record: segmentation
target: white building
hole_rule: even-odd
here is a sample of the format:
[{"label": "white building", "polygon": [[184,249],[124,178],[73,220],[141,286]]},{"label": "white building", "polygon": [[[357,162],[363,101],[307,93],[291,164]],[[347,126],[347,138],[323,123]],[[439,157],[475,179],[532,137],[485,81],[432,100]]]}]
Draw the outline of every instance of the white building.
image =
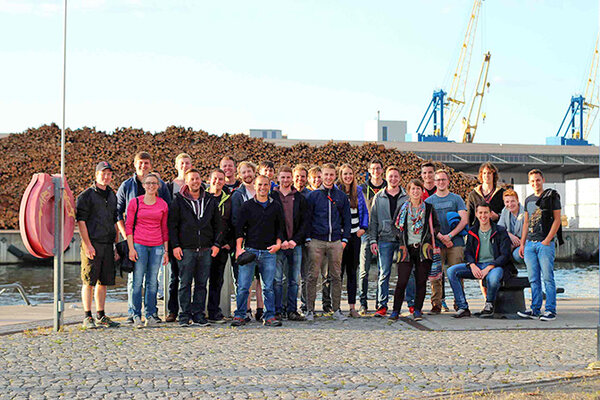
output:
[{"label": "white building", "polygon": [[281,130],[273,129],[248,129],[245,133],[251,137],[257,138],[270,139],[285,139],[288,137],[283,135]]},{"label": "white building", "polygon": [[365,140],[368,141],[393,142],[405,142],[405,139],[407,131],[407,121],[386,121],[377,119],[365,123]]}]

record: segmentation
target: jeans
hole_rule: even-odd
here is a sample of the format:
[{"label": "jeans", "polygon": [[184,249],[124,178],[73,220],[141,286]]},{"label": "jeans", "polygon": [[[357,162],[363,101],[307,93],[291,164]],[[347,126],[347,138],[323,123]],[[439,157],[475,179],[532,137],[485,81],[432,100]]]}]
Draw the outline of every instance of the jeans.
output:
[{"label": "jeans", "polygon": [[410,274],[406,287],[405,292],[405,297],[404,297],[407,303],[408,307],[416,306],[415,305],[416,286],[415,275],[415,270],[414,268]]},{"label": "jeans", "polygon": [[343,246],[341,240],[331,242],[312,239],[307,246],[309,251],[310,267],[307,283],[307,311],[314,311],[316,296],[318,278],[320,273],[323,280],[328,279],[325,277],[329,276],[331,280],[331,292],[332,308],[334,312],[340,309],[341,291],[341,266],[343,250]]},{"label": "jeans", "polygon": [[519,256],[519,247],[517,247],[513,250],[512,255],[512,257],[514,262],[520,264],[524,264],[524,258],[521,258],[520,254]]},{"label": "jeans", "polygon": [[387,309],[389,294],[389,282],[394,255],[398,249],[399,245],[398,242],[378,242],[378,259],[379,269],[378,292],[379,297],[378,298],[379,307],[386,307]]},{"label": "jeans", "polygon": [[308,253],[308,249],[306,245],[302,245],[302,258],[300,274],[301,276],[301,288],[300,292],[301,306],[301,310],[306,313],[307,307],[307,280],[310,263]]},{"label": "jeans", "polygon": [[179,270],[178,261],[170,252],[169,259],[171,271],[169,287],[168,312],[175,315],[179,314],[179,302],[178,298],[179,282]]},{"label": "jeans", "polygon": [[257,259],[247,264],[238,266],[237,290],[236,301],[237,308],[234,316],[242,319],[246,316],[247,302],[249,294],[249,289],[252,283],[256,266],[258,266],[261,282],[265,307],[264,314],[264,319],[268,320],[274,317],[275,311],[275,303],[273,286],[276,268],[276,254],[272,254],[265,250],[259,250],[251,248],[246,248],[245,251],[255,254]]},{"label": "jeans", "polygon": [[445,301],[445,284],[444,286],[446,272],[449,267],[463,262],[464,258],[464,246],[454,246],[450,248],[441,247],[441,256],[443,268],[442,269],[442,277],[438,280],[431,281],[431,305],[441,307],[443,299]]},{"label": "jeans", "polygon": [[[207,283],[210,272],[212,258],[210,249],[183,249],[183,256],[179,263],[179,286],[178,295],[180,307],[179,320],[186,320],[190,318],[196,318],[204,315],[207,293]],[[192,297],[192,282],[194,283],[193,298]]]},{"label": "jeans", "polygon": [[[371,253],[368,235],[361,236],[361,241],[359,265],[359,299],[361,307],[368,307],[368,276],[373,259],[377,257]],[[376,293],[376,308],[378,308],[378,290]]]},{"label": "jeans", "polygon": [[[470,267],[464,263],[454,265],[447,270],[448,279],[454,293],[455,302],[459,309],[468,309],[468,304],[465,297],[464,290],[460,282],[464,279],[476,279],[473,274]],[[495,303],[497,293],[500,287],[504,272],[502,267],[496,267],[489,271],[485,278],[487,293],[486,302]],[[477,267],[482,270],[488,266],[488,263],[476,263]]]},{"label": "jeans", "polygon": [[164,252],[164,246],[145,246],[134,242],[134,247],[138,255],[138,259],[135,263],[133,274],[132,302],[133,304],[133,315],[141,317],[142,295],[142,288],[145,280],[144,304],[146,318],[157,314],[158,310],[156,305],[157,301],[158,275]]},{"label": "jeans", "polygon": [[548,247],[539,242],[526,241],[524,252],[524,258],[527,269],[532,295],[531,309],[535,314],[539,314],[543,300],[543,296],[541,282],[543,280],[546,297],[545,311],[556,313],[556,289],[554,277],[555,241],[552,241]]},{"label": "jeans", "polygon": [[284,274],[287,278],[287,305],[284,310],[287,312],[297,312],[298,282],[300,274],[302,259],[302,247],[298,245],[292,249],[280,250],[277,254],[277,259],[274,283],[275,307],[275,312],[280,314],[284,312],[283,299],[283,290]]},{"label": "jeans", "polygon": [[128,300],[127,305],[128,303],[128,313],[129,317],[131,317],[135,315],[133,300],[133,273],[128,273],[127,280],[127,290]]},{"label": "jeans", "polygon": [[215,319],[221,313],[220,304],[221,291],[223,286],[225,269],[229,255],[227,250],[221,249],[215,258],[212,259],[210,271],[208,293],[208,301],[207,308],[209,319]]}]

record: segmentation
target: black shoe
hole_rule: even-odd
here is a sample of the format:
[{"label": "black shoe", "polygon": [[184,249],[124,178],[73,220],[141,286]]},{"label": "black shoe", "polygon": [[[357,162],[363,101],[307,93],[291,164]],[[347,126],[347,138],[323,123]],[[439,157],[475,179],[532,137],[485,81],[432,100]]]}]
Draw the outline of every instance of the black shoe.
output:
[{"label": "black shoe", "polygon": [[469,309],[459,309],[456,314],[453,315],[454,318],[459,318],[470,317],[471,315],[471,313]]},{"label": "black shoe", "polygon": [[328,305],[323,307],[323,313],[326,314],[333,314],[333,310],[331,306]]},{"label": "black shoe", "polygon": [[220,312],[219,311],[216,315],[212,316],[209,315],[208,321],[211,322],[215,323],[219,323],[223,322],[225,318],[223,314]]},{"label": "black shoe", "polygon": [[126,321],[126,323],[131,324],[135,323],[134,322],[134,316],[130,315],[130,317],[129,315]]},{"label": "black shoe", "polygon": [[264,312],[263,313],[263,308],[257,308],[257,310],[255,314],[255,317],[256,321],[260,322],[263,318]]},{"label": "black shoe", "polygon": [[231,321],[231,326],[237,327],[242,326],[246,324],[246,320],[238,317],[234,317],[232,323]]},{"label": "black shoe", "polygon": [[486,302],[484,307],[480,313],[479,316],[481,318],[489,318],[493,317],[494,313],[494,307],[493,303],[489,302]]},{"label": "black shoe", "polygon": [[248,309],[245,316],[244,321],[247,323],[251,322],[252,318],[252,310],[250,309]]},{"label": "black shoe", "polygon": [[189,327],[190,325],[190,320],[186,318],[179,318],[179,326],[182,327]]},{"label": "black shoe", "polygon": [[193,325],[203,327],[210,326],[210,324],[206,319],[204,315],[197,315],[199,316],[195,316],[191,319],[193,320]]},{"label": "black shoe", "polygon": [[306,318],[295,311],[287,313],[287,319],[290,321],[306,321]]}]

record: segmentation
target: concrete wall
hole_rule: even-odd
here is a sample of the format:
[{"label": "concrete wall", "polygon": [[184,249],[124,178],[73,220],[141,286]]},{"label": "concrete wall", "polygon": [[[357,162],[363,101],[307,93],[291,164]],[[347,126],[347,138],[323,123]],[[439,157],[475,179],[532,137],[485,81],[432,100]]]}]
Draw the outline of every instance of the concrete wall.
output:
[{"label": "concrete wall", "polygon": [[[407,121],[394,121],[374,120],[365,123],[365,140],[369,141],[388,142],[405,142],[407,130]],[[387,127],[387,140],[384,141],[383,134],[384,127]]]},{"label": "concrete wall", "polygon": [[[21,262],[18,258],[8,252],[8,248],[11,244],[27,254],[29,254],[22,242],[20,234],[18,230],[0,230],[0,264],[11,264]],[[80,237],[78,232],[75,232],[74,236],[66,253],[64,258],[65,262],[80,262]]]},{"label": "concrete wall", "polygon": [[[598,229],[563,229],[563,237],[564,243],[562,246],[558,246],[556,253],[556,260],[569,261],[574,260],[577,252],[581,252],[589,254],[599,249],[599,233]],[[598,264],[598,260],[596,259],[594,264]]]}]

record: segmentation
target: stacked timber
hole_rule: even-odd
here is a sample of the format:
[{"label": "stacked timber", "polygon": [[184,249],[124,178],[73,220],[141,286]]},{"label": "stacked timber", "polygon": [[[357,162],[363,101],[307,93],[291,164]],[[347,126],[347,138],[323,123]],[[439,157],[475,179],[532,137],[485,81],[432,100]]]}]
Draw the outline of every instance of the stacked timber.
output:
[{"label": "stacked timber", "polygon": [[[178,153],[185,152],[192,156],[194,165],[207,177],[211,169],[217,167],[221,156],[232,155],[236,161],[248,160],[257,163],[262,160],[272,160],[277,168],[284,165],[292,166],[298,163],[304,163],[310,166],[331,162],[335,164],[350,163],[359,171],[366,171],[369,161],[377,156],[385,166],[395,164],[400,168],[403,186],[411,179],[419,177],[422,160],[414,154],[392,149],[373,143],[356,146],[343,142],[339,143],[330,142],[323,146],[316,147],[303,143],[288,147],[282,147],[242,134],[226,134],[219,136],[187,128],[170,126],[164,132],[152,133],[140,129],[120,128],[109,134],[88,127],[66,131],[66,175],[73,193],[77,195],[93,182],[95,165],[100,161],[109,161],[115,170],[113,189],[117,189],[120,183],[133,174],[133,157],[136,152],[147,151],[153,156],[153,167],[166,182],[176,176],[174,161]],[[60,128],[53,124],[27,130],[22,133],[9,135],[0,140],[0,229],[18,229],[18,216],[20,199],[33,174],[39,172],[60,173]],[[465,198],[476,182],[471,177],[447,168],[442,163],[435,163],[436,167],[449,169],[452,182],[451,190]],[[364,174],[357,179],[364,182]]]}]

